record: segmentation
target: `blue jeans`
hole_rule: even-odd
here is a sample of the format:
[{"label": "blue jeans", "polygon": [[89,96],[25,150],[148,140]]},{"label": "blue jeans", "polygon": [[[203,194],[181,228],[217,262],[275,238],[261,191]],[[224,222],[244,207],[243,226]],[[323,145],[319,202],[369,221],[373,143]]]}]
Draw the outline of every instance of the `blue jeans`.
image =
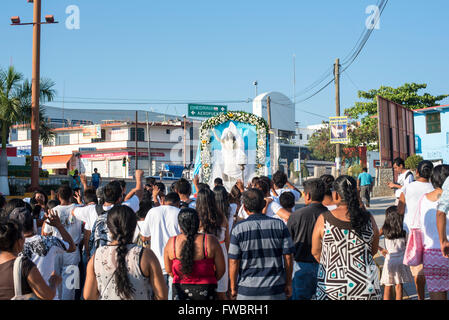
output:
[{"label": "blue jeans", "polygon": [[292,300],[311,300],[313,296],[316,292],[317,284],[317,275],[319,263],[315,263],[295,262],[293,268],[292,294]]},{"label": "blue jeans", "polygon": [[164,279],[168,288],[168,300],[173,300],[172,293],[173,292],[172,288],[173,278],[168,275],[169,274],[164,274]]}]

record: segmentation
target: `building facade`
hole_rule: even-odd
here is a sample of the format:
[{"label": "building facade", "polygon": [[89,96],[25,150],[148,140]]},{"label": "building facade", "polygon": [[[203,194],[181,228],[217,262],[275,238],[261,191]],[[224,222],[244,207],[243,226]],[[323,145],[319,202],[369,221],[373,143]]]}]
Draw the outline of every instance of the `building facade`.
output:
[{"label": "building facade", "polygon": [[415,142],[416,154],[421,155],[426,160],[430,160],[436,163],[440,163],[449,164],[449,105],[439,106],[422,109],[414,110]]},{"label": "building facade", "polygon": [[[137,168],[144,170],[146,175],[156,175],[164,164],[188,166],[193,165],[196,150],[195,146],[198,140],[199,123],[191,120],[186,121],[186,127],[184,131],[184,120],[169,120],[167,121],[146,123],[142,122],[137,122],[137,138],[136,134],[136,123],[126,121],[105,121],[101,124],[60,127],[53,129],[55,136],[48,144],[40,143],[42,169],[48,170],[50,174],[58,174],[65,175],[76,169],[90,177],[95,167],[103,177],[126,178],[131,178]],[[17,148],[18,155],[25,156],[31,154],[30,128],[18,125],[12,128],[10,136],[10,145]]]}]

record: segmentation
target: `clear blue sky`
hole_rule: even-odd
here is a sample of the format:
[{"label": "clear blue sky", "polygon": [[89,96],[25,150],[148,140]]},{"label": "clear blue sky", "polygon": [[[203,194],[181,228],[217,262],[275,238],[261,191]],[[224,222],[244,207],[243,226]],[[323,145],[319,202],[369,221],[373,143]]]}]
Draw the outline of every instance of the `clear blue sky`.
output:
[{"label": "clear blue sky", "polygon": [[[66,100],[76,100],[68,97],[83,97],[156,100],[243,100],[254,97],[253,80],[259,81],[259,93],[266,91],[279,91],[289,96],[293,93],[292,55],[296,55],[297,92],[312,83],[339,58],[343,59],[351,50],[365,27],[366,7],[377,3],[377,0],[314,1],[292,0],[271,1],[261,0],[196,1],[138,0],[127,1],[83,0],[43,0],[43,14],[54,14],[60,24],[43,26],[42,36],[41,75],[55,80],[59,100],[63,93],[64,82]],[[375,30],[363,51],[341,80],[341,109],[352,106],[357,99],[357,90],[367,90],[383,86],[399,86],[406,82],[428,83],[427,92],[435,95],[449,92],[448,80],[449,70],[448,58],[449,4],[447,0],[418,1],[414,0],[390,0],[380,21],[380,30]],[[2,0],[0,6],[0,37],[2,41],[0,52],[0,67],[8,67],[12,58],[14,66],[27,77],[31,78],[32,46],[32,26],[10,27],[10,16],[19,15],[24,23],[32,20],[32,5],[25,0]],[[300,110],[312,111],[327,117],[335,114],[334,84],[313,98],[297,106],[296,119],[303,125],[320,123],[322,118],[305,113]],[[146,109],[142,106],[122,105],[108,106],[116,109],[147,110],[151,107],[157,111],[181,115],[186,113],[186,105],[150,104]],[[78,5],[81,15],[81,30],[69,30],[65,28],[66,8],[70,5]],[[104,105],[66,104],[66,108],[109,108]],[[228,104],[231,109],[251,110],[251,103]],[[448,99],[441,103],[449,104]]]}]

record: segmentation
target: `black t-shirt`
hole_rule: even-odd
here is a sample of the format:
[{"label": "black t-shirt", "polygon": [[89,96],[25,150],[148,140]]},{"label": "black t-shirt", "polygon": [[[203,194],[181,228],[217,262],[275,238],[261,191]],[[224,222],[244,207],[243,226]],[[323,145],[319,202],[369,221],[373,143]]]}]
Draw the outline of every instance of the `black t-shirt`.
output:
[{"label": "black t-shirt", "polygon": [[[9,300],[13,298],[15,294],[14,289],[14,282],[13,275],[14,263],[14,259],[0,265],[0,300]],[[32,293],[32,290],[29,285],[27,280],[28,276],[32,269],[36,265],[28,258],[23,256],[22,261],[22,280],[21,278],[22,286],[22,295]]]},{"label": "black t-shirt", "polygon": [[294,257],[296,262],[305,262],[309,263],[313,262],[317,262],[311,254],[312,236],[316,221],[320,215],[329,210],[320,203],[313,203],[292,213],[288,220],[287,226],[293,240],[295,248],[295,253]]}]

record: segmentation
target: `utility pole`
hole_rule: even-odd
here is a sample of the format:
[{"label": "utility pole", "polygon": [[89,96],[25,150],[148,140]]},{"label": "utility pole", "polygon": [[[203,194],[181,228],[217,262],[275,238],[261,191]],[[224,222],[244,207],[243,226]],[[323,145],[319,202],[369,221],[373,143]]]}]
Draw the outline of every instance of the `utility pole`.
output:
[{"label": "utility pole", "polygon": [[40,52],[41,30],[41,0],[34,0],[33,37],[33,49],[32,72],[32,95],[31,118],[31,190],[36,191],[39,187],[39,166],[40,162],[39,145],[39,116],[40,82]]},{"label": "utility pole", "polygon": [[[293,100],[294,108],[296,109],[296,65],[296,56],[297,55],[293,54]],[[298,151],[299,171],[299,185],[302,185],[302,180],[301,161],[301,147],[302,146],[298,145],[299,151]]]},{"label": "utility pole", "polygon": [[267,117],[269,129],[269,135],[270,141],[269,145],[270,151],[270,160],[272,171],[274,171],[274,162],[275,158],[273,153],[274,147],[274,133],[272,129],[271,116],[271,100],[270,96],[267,96]]},{"label": "utility pole", "polygon": [[148,176],[150,176],[152,175],[151,168],[152,164],[151,163],[151,156],[150,139],[150,132],[149,123],[148,110],[146,113],[146,123],[147,133],[148,143],[147,147],[148,151]]},{"label": "utility pole", "polygon": [[[340,116],[340,65],[338,57],[334,66],[335,85],[336,93],[336,117]],[[340,176],[341,172],[341,144],[336,144],[336,160],[335,158],[336,166],[336,173],[337,177]]]},{"label": "utility pole", "polygon": [[139,170],[138,169],[138,111],[135,111],[135,171]]},{"label": "utility pole", "polygon": [[183,115],[184,125],[183,123],[184,131],[183,129],[184,133],[184,149],[183,156],[184,170],[186,167],[186,115]]}]

